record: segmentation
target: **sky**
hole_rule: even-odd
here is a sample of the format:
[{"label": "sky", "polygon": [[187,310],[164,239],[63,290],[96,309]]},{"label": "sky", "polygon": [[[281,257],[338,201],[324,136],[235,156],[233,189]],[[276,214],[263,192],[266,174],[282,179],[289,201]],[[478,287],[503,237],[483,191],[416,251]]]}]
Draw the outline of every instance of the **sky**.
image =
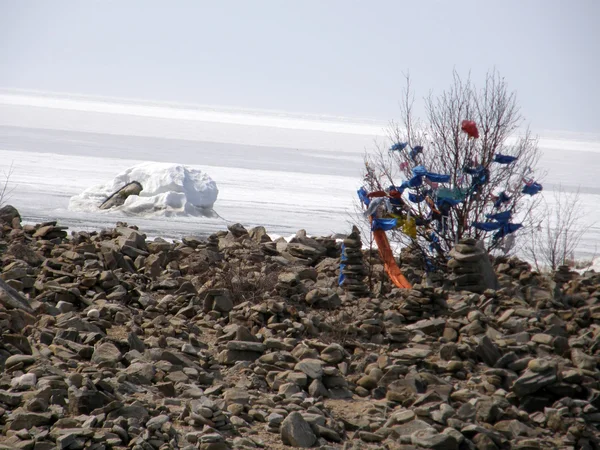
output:
[{"label": "sky", "polygon": [[295,112],[384,120],[396,118],[403,85],[403,73],[410,73],[417,98],[441,91],[451,83],[453,70],[478,82],[491,69],[495,67],[517,93],[524,117],[534,130],[559,130],[600,133],[600,26],[600,0],[509,0],[497,1],[312,0],[126,1],[0,0],[0,88],[9,88]]}]

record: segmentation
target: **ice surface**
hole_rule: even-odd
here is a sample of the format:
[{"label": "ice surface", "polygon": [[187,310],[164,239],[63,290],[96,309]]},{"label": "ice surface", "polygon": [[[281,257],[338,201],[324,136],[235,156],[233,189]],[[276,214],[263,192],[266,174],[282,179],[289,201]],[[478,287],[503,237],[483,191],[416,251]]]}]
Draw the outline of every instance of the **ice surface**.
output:
[{"label": "ice surface", "polygon": [[[351,121],[337,123],[328,118],[281,116],[276,117],[240,110],[182,112],[178,108],[164,109],[114,108],[110,105],[51,103],[26,99],[9,101],[0,97],[0,173],[14,162],[11,184],[15,189],[9,201],[19,209],[25,223],[37,223],[54,219],[74,230],[95,230],[112,226],[120,219],[137,225],[150,237],[158,236],[175,239],[188,235],[202,237],[226,227],[229,223],[238,222],[248,227],[262,225],[274,236],[290,236],[301,228],[314,236],[349,232],[355,217],[356,191],[360,186],[364,151],[375,147],[374,140],[383,139],[385,123],[380,127],[372,123],[362,126]],[[98,210],[76,210],[68,208],[72,196],[79,196],[92,185],[104,185],[106,190],[96,198],[99,204],[114,188],[106,182],[135,165],[150,161],[183,165],[209,173],[220,189],[214,208],[219,217],[211,218],[178,214],[167,218],[153,214],[131,216],[132,212],[122,211],[106,214]],[[589,260],[600,253],[597,244],[600,240],[600,178],[597,174],[600,163],[600,137],[596,135],[556,132],[544,133],[538,143],[542,153],[539,168],[548,173],[541,196],[552,202],[553,192],[559,184],[570,191],[580,188],[585,222],[595,224],[580,243],[575,256]],[[175,198],[157,198],[158,203],[175,203]],[[156,205],[144,205],[150,198],[140,199],[142,210]]]},{"label": "ice surface", "polygon": [[217,185],[208,174],[198,169],[179,164],[144,162],[131,167],[120,173],[111,181],[85,189],[81,194],[71,197],[68,208],[75,211],[92,212],[100,211],[99,205],[113,193],[132,181],[138,181],[143,188],[139,195],[132,195],[128,197],[123,205],[113,209],[124,213],[144,215],[172,216],[176,215],[203,216],[210,215],[213,206],[217,199],[218,193]]}]

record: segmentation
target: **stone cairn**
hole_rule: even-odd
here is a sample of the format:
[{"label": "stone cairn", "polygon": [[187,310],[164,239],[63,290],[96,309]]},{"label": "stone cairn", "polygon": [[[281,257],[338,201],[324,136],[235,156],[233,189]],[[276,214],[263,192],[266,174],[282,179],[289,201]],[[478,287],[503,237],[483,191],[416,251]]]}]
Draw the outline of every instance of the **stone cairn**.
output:
[{"label": "stone cairn", "polygon": [[562,286],[570,281],[575,277],[576,273],[572,271],[568,265],[560,265],[557,269],[553,276],[553,280],[557,283]]},{"label": "stone cairn", "polygon": [[359,297],[369,294],[369,287],[364,283],[364,279],[367,274],[367,270],[364,264],[362,249],[362,242],[360,237],[360,233],[357,227],[353,226],[351,234],[347,238],[343,240],[342,250],[340,260],[340,284],[349,295]]},{"label": "stone cairn", "polygon": [[407,322],[412,323],[426,318],[438,316],[447,310],[446,296],[443,289],[427,286],[420,284],[415,284],[412,289],[406,291],[401,293],[402,299],[399,303],[397,309],[400,314],[402,314]]},{"label": "stone cairn", "polygon": [[476,293],[482,293],[487,289],[499,289],[498,280],[494,271],[488,255],[481,242],[471,238],[466,238],[459,241],[450,252],[451,259],[448,263],[448,267],[451,271],[450,279],[453,283],[457,291],[468,291]]},{"label": "stone cairn", "polygon": [[401,269],[404,276],[413,284],[419,284],[425,275],[424,266],[425,268],[425,261],[422,253],[416,244],[411,244],[402,248],[400,252]]}]

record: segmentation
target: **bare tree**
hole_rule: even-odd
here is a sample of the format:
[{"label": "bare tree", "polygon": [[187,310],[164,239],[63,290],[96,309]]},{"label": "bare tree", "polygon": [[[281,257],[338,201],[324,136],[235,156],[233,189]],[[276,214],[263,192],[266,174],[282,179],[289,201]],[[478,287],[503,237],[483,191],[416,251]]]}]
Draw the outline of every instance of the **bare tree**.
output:
[{"label": "bare tree", "polygon": [[[416,221],[416,235],[409,236],[401,230],[392,230],[392,238],[406,244],[415,243],[426,253],[443,262],[447,253],[458,240],[465,237],[473,237],[484,241],[488,250],[506,249],[506,240],[486,231],[472,227],[472,223],[489,221],[488,215],[510,210],[512,218],[527,226],[531,219],[529,213],[538,200],[537,196],[529,196],[523,192],[524,184],[540,180],[534,173],[539,159],[537,141],[527,127],[522,135],[517,135],[524,121],[517,103],[515,93],[509,91],[505,80],[494,70],[487,74],[484,85],[479,90],[469,79],[463,80],[455,71],[451,87],[435,97],[431,92],[424,100],[425,120],[418,118],[414,111],[415,99],[411,88],[410,77],[406,75],[406,84],[400,104],[401,118],[399,123],[392,122],[389,127],[388,136],[390,144],[403,143],[395,148],[378,145],[376,150],[365,157],[364,185],[368,192],[383,191],[389,193],[392,188],[399,186],[402,179],[411,180],[415,166],[423,166],[430,173],[450,175],[448,183],[431,183],[412,187],[403,192],[402,214]],[[460,202],[445,211],[441,211],[434,201],[443,195]],[[463,120],[475,121],[479,134],[478,138],[469,137],[462,129]],[[494,160],[497,154],[515,157],[511,164],[501,164]],[[485,174],[485,181],[479,184],[474,183],[474,168]],[[407,198],[408,191],[412,194],[412,201]]]},{"label": "bare tree", "polygon": [[575,251],[582,239],[594,224],[586,223],[579,189],[571,193],[561,186],[553,191],[552,202],[544,200],[536,212],[536,225],[530,228],[524,247],[526,255],[534,264],[538,271],[545,269],[555,271],[558,267],[574,260]]},{"label": "bare tree", "polygon": [[16,187],[10,187],[10,179],[14,171],[14,163],[11,163],[10,167],[5,171],[3,171],[2,176],[3,179],[0,179],[0,207],[2,207],[10,197],[15,188]]}]

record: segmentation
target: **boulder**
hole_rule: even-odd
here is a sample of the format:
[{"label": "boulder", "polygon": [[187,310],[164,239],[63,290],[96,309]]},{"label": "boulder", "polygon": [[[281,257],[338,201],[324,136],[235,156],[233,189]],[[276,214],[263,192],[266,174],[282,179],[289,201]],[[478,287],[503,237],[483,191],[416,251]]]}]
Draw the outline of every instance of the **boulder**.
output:
[{"label": "boulder", "polygon": [[99,208],[104,210],[123,205],[125,201],[129,196],[134,195],[139,195],[143,189],[142,184],[136,181],[132,181],[121,188],[109,196],[99,207]]}]

